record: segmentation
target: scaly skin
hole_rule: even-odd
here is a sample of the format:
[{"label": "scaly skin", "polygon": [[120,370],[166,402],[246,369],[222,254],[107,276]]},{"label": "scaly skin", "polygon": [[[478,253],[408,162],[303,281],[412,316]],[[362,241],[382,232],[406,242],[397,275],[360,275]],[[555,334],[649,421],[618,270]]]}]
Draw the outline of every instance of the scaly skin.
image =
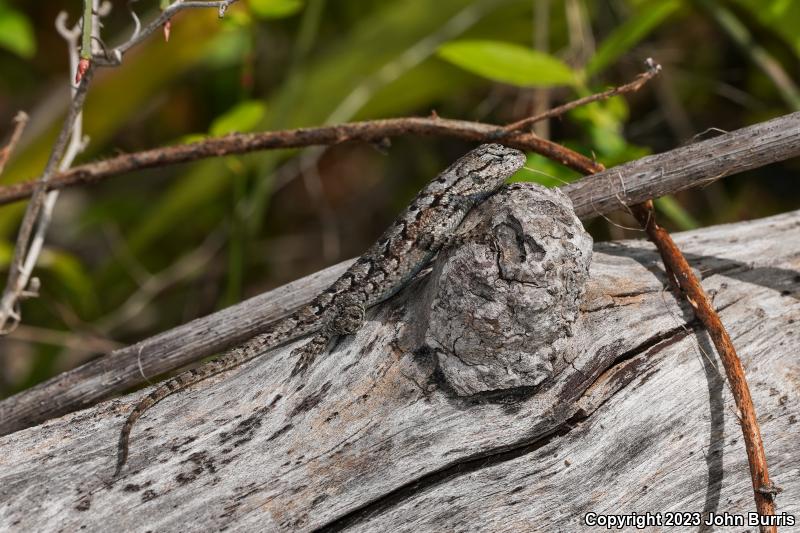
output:
[{"label": "scaly skin", "polygon": [[298,359],[291,376],[302,374],[335,338],[354,333],[363,325],[365,309],[391,297],[406,285],[450,239],[471,208],[498,190],[509,176],[524,164],[526,158],[521,152],[495,144],[485,144],[464,155],[425,187],[380,238],[339,278],[327,289],[310,303],[287,317],[275,322],[269,330],[203,366],[190,370],[168,380],[143,398],[130,413],[121,431],[116,469],[114,477],[118,477],[127,459],[130,433],[135,421],[151,407],[166,397],[204,379],[238,366],[262,353],[310,333],[317,333],[310,341],[292,352]]}]

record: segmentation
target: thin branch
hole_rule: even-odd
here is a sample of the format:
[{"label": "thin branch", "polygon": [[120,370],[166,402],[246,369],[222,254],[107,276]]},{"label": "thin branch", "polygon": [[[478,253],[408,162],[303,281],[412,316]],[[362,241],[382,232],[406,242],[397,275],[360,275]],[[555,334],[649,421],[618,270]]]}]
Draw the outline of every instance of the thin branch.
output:
[{"label": "thin branch", "polygon": [[[197,1],[190,1],[176,0],[162,11],[154,20],[144,26],[138,25],[138,32],[136,29],[128,40],[117,46],[107,54],[111,57],[97,57],[93,58],[93,62],[103,66],[117,66],[126,52],[160,29],[178,13],[186,9],[209,8],[217,8],[222,18],[228,8],[239,0]],[[138,17],[134,16],[134,20],[138,22]]]},{"label": "thin branch", "polygon": [[28,122],[29,118],[25,112],[19,111],[13,120],[15,126],[9,141],[5,147],[0,150],[0,176],[2,174],[6,164],[17,145]]},{"label": "thin branch", "polygon": [[[334,145],[346,142],[379,142],[391,137],[406,135],[450,137],[479,142],[489,142],[498,139],[498,131],[504,144],[546,156],[580,172],[586,168],[594,168],[597,173],[603,168],[590,159],[573,151],[565,150],[558,144],[529,133],[513,131],[491,124],[441,118],[435,114],[429,117],[412,117],[366,121],[319,127],[244,134],[234,134],[183,145],[159,148],[115,157],[107,160],[76,167],[57,176],[49,187],[53,189],[93,183],[118,174],[188,162],[207,158],[247,153],[260,150]],[[661,66],[648,62],[650,69],[630,83],[577,101],[581,105],[601,98],[636,90],[659,73]],[[31,181],[0,187],[0,205],[23,199],[29,195],[34,186]],[[538,120],[563,113],[579,104],[569,103],[532,118]]]},{"label": "thin branch", "polygon": [[[347,142],[379,142],[388,138],[406,135],[448,137],[477,142],[490,142],[495,139],[497,125],[459,120],[448,119],[432,116],[375,120],[320,127],[244,134],[233,134],[188,144],[165,147],[119,156],[102,161],[75,167],[57,176],[48,186],[52,189],[94,183],[119,174],[222,156],[248,153],[261,150],[335,145]],[[596,165],[591,159],[571,151],[566,152],[557,144],[528,133],[513,133],[503,138],[503,143],[513,147],[546,155],[573,169],[581,169]],[[23,199],[31,194],[36,182],[24,182],[0,188],[0,205]]]},{"label": "thin branch", "polygon": [[[688,262],[668,232],[657,224],[652,200],[632,207],[632,212],[647,233],[651,241],[655,244],[668,271],[675,273],[674,277],[692,308],[695,314],[709,333],[725,369],[728,382],[736,403],[750,469],[753,490],[758,513],[763,516],[775,514],[774,496],[780,491],[771,481],[769,477],[766,456],[755,410],[743,367],[728,333],[699,281],[695,276]],[[777,531],[776,526],[761,526],[761,532]]]},{"label": "thin branch", "polygon": [[[29,254],[33,251],[31,237],[47,198],[47,183],[54,174],[58,164],[64,156],[73,128],[82,108],[94,69],[90,66],[77,87],[68,111],[43,173],[35,184],[30,202],[24,215],[9,268],[8,280],[0,302],[0,334],[7,333],[19,322],[19,298],[27,286],[30,279],[30,272],[25,270],[24,265],[34,263],[39,253]],[[38,224],[43,232],[45,228],[46,225]]]},{"label": "thin branch", "polygon": [[[701,284],[688,262],[667,231],[656,223],[652,199],[630,207],[630,211],[645,230],[649,238],[657,247],[664,263],[666,272],[678,285],[697,317],[709,333],[726,371],[729,385],[739,411],[741,426],[749,465],[756,508],[761,515],[775,515],[774,496],[781,490],[769,479],[766,456],[754,406],[743,368],[729,335]],[[778,531],[775,526],[760,526],[763,533],[773,533]],[[587,167],[582,173],[589,175],[594,172],[594,168]],[[598,176],[591,176],[588,180],[595,180]],[[620,181],[624,184],[621,172]]]},{"label": "thin branch", "polygon": [[[800,112],[796,112],[682,147],[665,153],[646,157],[603,172],[598,177],[600,183],[576,182],[567,186],[577,211],[585,218],[595,212],[607,213],[626,205],[633,205],[650,198],[680,191],[698,185],[698,179],[708,183],[735,173],[800,156]],[[76,167],[53,177],[47,187],[54,189],[95,183],[120,174],[226,155],[241,154],[267,149],[294,148],[318,145],[332,145],[351,141],[374,142],[401,135],[435,136],[457,138],[478,142],[490,140],[497,129],[496,125],[431,117],[424,118],[408,117],[295,130],[230,135],[189,144],[161,148],[134,153]],[[506,144],[527,150],[571,158],[564,164],[579,171],[589,168],[602,169],[600,165],[571,151],[565,153],[562,147],[528,133],[515,133],[502,140]],[[0,206],[29,197],[35,186],[35,181],[0,187]]]},{"label": "thin branch", "polygon": [[543,120],[555,117],[560,116],[573,109],[593,102],[610,98],[614,96],[638,91],[643,86],[661,72],[662,66],[648,59],[648,70],[640,74],[632,81],[621,86],[615,87],[603,92],[590,95],[551,109],[541,113],[518,121],[510,124],[502,128],[501,133],[506,134],[526,130],[534,124]]},{"label": "thin branch", "polygon": [[[20,299],[35,296],[38,289],[38,281],[32,274],[44,244],[45,237],[59,191],[48,192],[48,184],[58,168],[62,172],[70,167],[74,158],[84,145],[81,136],[81,113],[96,64],[120,64],[123,53],[142,40],[164,22],[152,22],[132,38],[115,49],[112,61],[96,61],[95,50],[91,50],[93,43],[101,44],[99,30],[101,26],[99,18],[110,13],[111,3],[100,4],[100,0],[84,0],[83,41],[79,56],[77,41],[79,31],[66,28],[66,15],[62,12],[56,19],[56,28],[67,41],[70,60],[70,76],[75,75],[77,85],[72,87],[72,98],[65,118],[42,175],[32,186],[30,194],[32,198],[23,217],[9,268],[8,280],[0,301],[0,336],[13,330],[20,321]],[[226,9],[238,0],[224,0],[212,2],[195,2],[176,0],[161,15],[166,20],[182,9],[217,7],[222,18]]]},{"label": "thin branch", "polygon": [[[66,13],[62,12],[57,16],[55,25],[57,30],[67,43],[70,72],[80,76],[77,86],[71,86],[72,101],[66,118],[44,173],[35,184],[32,200],[24,216],[10,268],[8,281],[0,301],[0,335],[6,334],[16,328],[21,319],[19,307],[21,298],[38,296],[38,279],[31,277],[44,244],[45,236],[59,192],[56,190],[47,192],[45,185],[52,175],[54,165],[58,164],[58,171],[63,171],[69,168],[77,155],[83,150],[84,144],[82,137],[82,107],[93,72],[88,64],[81,73],[81,60],[78,50],[78,39],[81,34],[78,23],[72,30],[66,27]],[[98,15],[92,15],[93,8],[98,6],[99,0],[88,0],[90,20]],[[99,20],[90,22],[94,36],[99,34]],[[31,239],[30,233],[35,224],[36,230]]]}]

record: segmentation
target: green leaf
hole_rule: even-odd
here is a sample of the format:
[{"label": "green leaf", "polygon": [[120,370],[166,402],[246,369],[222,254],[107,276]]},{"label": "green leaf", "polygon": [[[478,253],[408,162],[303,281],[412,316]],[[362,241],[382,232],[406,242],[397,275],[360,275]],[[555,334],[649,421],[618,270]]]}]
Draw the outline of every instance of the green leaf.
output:
[{"label": "green leaf", "polygon": [[491,80],[524,87],[547,87],[563,85],[573,85],[577,82],[575,72],[567,65],[553,56],[508,42],[484,40],[460,40],[447,43],[438,48],[438,56],[470,72]]},{"label": "green leaf", "polygon": [[295,14],[301,10],[303,6],[303,0],[249,0],[250,7],[254,14],[262,18],[283,18],[291,16]]},{"label": "green leaf", "polygon": [[34,33],[28,18],[19,12],[15,10],[8,9],[0,6],[0,47],[5,48],[18,55],[24,58],[30,58],[36,53],[36,43]]},{"label": "green leaf", "polygon": [[637,14],[618,27],[602,42],[597,51],[587,65],[586,70],[590,76],[596,74],[614,62],[622,55],[629,51],[667,18],[680,8],[681,4],[680,0],[656,0],[642,4]]},{"label": "green leaf", "polygon": [[261,100],[249,100],[241,102],[225,113],[214,120],[210,128],[210,134],[214,136],[218,136],[236,132],[246,132],[255,130],[265,115],[266,109],[266,105]]},{"label": "green leaf", "polygon": [[[213,39],[208,41],[213,45],[209,47],[205,60],[207,65],[214,68],[223,68],[228,66],[241,64],[243,57],[251,51],[252,47],[252,34],[247,28],[242,26],[237,22],[230,23],[226,22],[222,31]],[[233,17],[226,16],[226,21],[233,20]]]}]

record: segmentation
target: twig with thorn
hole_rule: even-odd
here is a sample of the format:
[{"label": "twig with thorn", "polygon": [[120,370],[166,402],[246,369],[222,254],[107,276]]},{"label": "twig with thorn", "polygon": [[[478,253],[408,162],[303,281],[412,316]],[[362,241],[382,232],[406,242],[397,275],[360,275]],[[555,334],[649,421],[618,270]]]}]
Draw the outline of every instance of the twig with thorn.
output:
[{"label": "twig with thorn", "polygon": [[590,95],[567,103],[544,112],[518,121],[507,125],[500,130],[500,138],[511,133],[518,132],[526,129],[536,123],[546,119],[562,115],[571,110],[588,104],[593,102],[607,99],[614,96],[637,91],[649,81],[660,73],[662,68],[659,64],[648,58],[647,62],[648,70],[638,75],[636,79],[626,84],[612,88],[603,92]]},{"label": "twig with thorn", "polygon": [[[56,27],[67,42],[70,56],[71,77],[75,77],[76,85],[72,86],[72,100],[58,136],[53,146],[43,173],[33,185],[31,200],[23,217],[10,264],[7,283],[0,298],[0,336],[14,330],[21,320],[20,301],[26,297],[34,297],[38,292],[38,281],[32,275],[42,249],[54,206],[58,196],[58,191],[48,191],[51,178],[58,172],[66,171],[85,144],[82,134],[81,117],[85,99],[95,68],[100,65],[114,64],[95,55],[93,44],[101,46],[99,18],[110,11],[111,3],[100,4],[100,0],[84,0],[80,52],[77,45],[78,30],[66,28],[66,15],[60,13],[56,20]],[[202,2],[175,0],[162,15],[114,50],[113,57],[118,65],[124,51],[128,50],[158,28],[166,20],[182,9],[217,7],[222,15],[227,7],[238,0],[225,0],[210,2]]]}]

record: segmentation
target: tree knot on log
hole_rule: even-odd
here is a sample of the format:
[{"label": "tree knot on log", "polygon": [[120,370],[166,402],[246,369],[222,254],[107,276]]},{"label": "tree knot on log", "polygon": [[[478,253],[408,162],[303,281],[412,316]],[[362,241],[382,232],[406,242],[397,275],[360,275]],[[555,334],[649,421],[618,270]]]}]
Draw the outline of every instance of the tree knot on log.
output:
[{"label": "tree knot on log", "polygon": [[537,386],[559,374],[574,358],[570,340],[588,275],[593,242],[574,212],[570,199],[560,191],[528,183],[518,183],[505,188],[473,212],[464,223],[457,241],[465,244],[448,248],[437,261],[428,286],[418,338],[433,351],[445,381],[460,396]]}]

